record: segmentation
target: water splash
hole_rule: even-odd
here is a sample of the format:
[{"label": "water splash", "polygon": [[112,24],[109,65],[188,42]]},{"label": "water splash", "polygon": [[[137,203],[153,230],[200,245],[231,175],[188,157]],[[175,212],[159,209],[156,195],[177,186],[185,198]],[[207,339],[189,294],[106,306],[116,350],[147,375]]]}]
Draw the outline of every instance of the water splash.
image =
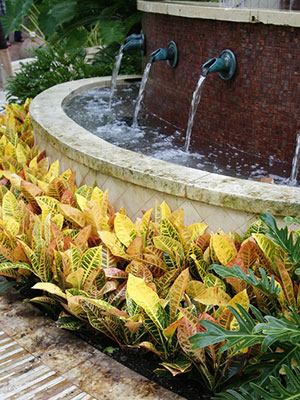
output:
[{"label": "water splash", "polygon": [[290,178],[290,182],[292,185],[296,185],[297,183],[297,177],[300,165],[300,131],[297,135],[296,144],[295,154],[292,163],[292,170]]},{"label": "water splash", "polygon": [[200,75],[196,88],[193,94],[191,105],[189,113],[188,123],[186,133],[186,138],[184,147],[184,151],[188,151],[189,149],[191,136],[194,120],[195,115],[197,110],[197,108],[200,102],[202,90],[202,86],[206,77],[207,76]]},{"label": "water splash", "polygon": [[150,62],[148,62],[145,68],[140,86],[139,93],[137,99],[136,105],[135,107],[133,120],[132,127],[135,128],[138,126],[138,115],[140,111],[147,81],[149,76],[150,70],[152,65],[152,61],[150,59]]},{"label": "water splash", "polygon": [[116,83],[118,75],[120,69],[121,61],[123,56],[124,42],[120,47],[119,51],[116,57],[116,62],[115,60],[114,68],[112,74],[110,89],[110,95],[108,107],[110,110],[112,105],[112,100],[116,85]]}]

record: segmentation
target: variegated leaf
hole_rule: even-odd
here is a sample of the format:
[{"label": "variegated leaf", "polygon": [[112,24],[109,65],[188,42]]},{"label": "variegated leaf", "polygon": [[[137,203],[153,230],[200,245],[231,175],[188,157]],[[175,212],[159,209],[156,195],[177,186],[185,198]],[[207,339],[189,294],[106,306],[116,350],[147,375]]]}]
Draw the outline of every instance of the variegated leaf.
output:
[{"label": "variegated leaf", "polygon": [[146,313],[157,326],[162,330],[167,327],[167,319],[166,314],[160,303],[158,295],[150,288],[147,285],[144,280],[129,274],[127,286],[127,290],[130,296],[140,307],[144,309]]},{"label": "variegated leaf", "polygon": [[36,283],[32,288],[32,289],[36,289],[45,291],[51,294],[56,295],[65,299],[67,298],[67,295],[56,285],[51,283],[39,282],[40,283]]},{"label": "variegated leaf", "polygon": [[237,251],[234,243],[230,236],[224,233],[225,232],[221,232],[216,234],[211,234],[211,241],[213,249],[218,260],[219,260],[222,265],[224,265],[228,264],[231,260],[235,258],[237,254]]},{"label": "variegated leaf", "polygon": [[189,281],[189,270],[188,268],[181,272],[181,273],[177,278],[173,284],[171,288],[169,293],[170,309],[170,316],[171,322],[176,318],[178,311],[178,307],[180,303],[181,302],[185,291]]},{"label": "variegated leaf", "polygon": [[2,214],[3,218],[8,217],[14,217],[17,210],[18,203],[15,197],[11,191],[9,191],[3,196],[2,205]]},{"label": "variegated leaf", "polygon": [[137,231],[135,226],[133,223],[127,216],[117,213],[114,220],[114,225],[115,233],[120,242],[127,247],[128,247],[133,240],[137,235]]}]

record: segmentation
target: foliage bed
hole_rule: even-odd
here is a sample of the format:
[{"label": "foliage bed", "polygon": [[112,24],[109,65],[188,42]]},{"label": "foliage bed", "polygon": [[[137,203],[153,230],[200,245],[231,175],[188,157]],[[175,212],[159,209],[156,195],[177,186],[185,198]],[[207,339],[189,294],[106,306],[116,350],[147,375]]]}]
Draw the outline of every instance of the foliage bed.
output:
[{"label": "foliage bed", "polygon": [[[199,393],[209,393],[216,399],[296,399],[300,397],[300,317],[298,313],[300,304],[299,276],[300,270],[300,231],[290,231],[287,227],[279,229],[273,216],[265,213],[241,236],[235,233],[206,233],[207,226],[201,222],[184,226],[184,215],[182,210],[171,211],[165,202],[145,211],[143,216],[132,222],[122,207],[117,213],[109,203],[107,191],[103,192],[97,187],[75,187],[75,173],[69,169],[60,174],[58,160],[49,166],[45,153],[34,146],[29,113],[29,100],[22,106],[14,104],[6,106],[6,115],[1,117],[0,160],[0,274],[23,284],[30,283],[45,294],[29,300],[51,308],[61,309],[57,324],[62,328],[74,330],[89,326],[111,338],[122,348],[142,348],[155,354],[161,361],[156,374],[173,376],[184,374],[199,380]],[[291,222],[300,223],[298,218],[290,218]]]}]

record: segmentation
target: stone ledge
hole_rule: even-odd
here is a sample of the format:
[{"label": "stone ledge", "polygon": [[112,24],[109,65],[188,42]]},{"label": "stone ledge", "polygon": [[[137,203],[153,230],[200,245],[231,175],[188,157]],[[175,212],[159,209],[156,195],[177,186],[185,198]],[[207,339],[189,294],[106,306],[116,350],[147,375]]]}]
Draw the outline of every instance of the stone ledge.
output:
[{"label": "stone ledge", "polygon": [[137,6],[138,10],[150,13],[156,13],[188,18],[207,19],[225,21],[251,23],[258,23],[289,26],[292,27],[300,27],[300,12],[279,11],[279,10],[256,9],[240,8],[242,9],[210,6],[200,4],[191,2],[184,2],[152,1],[137,0]]}]

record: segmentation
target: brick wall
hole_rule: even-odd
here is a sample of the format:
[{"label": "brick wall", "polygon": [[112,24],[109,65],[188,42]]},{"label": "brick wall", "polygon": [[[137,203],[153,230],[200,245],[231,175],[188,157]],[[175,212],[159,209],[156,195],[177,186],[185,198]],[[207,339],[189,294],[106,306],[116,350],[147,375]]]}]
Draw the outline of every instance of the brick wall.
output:
[{"label": "brick wall", "polygon": [[147,42],[147,55],[157,48],[166,46],[171,39],[178,44],[179,56],[178,66],[171,70],[164,61],[154,63],[151,70],[144,101],[147,110],[171,121],[184,132],[186,128],[191,99],[201,71],[202,64],[213,57],[218,57],[222,50],[229,49],[235,53],[237,61],[236,75],[229,81],[221,80],[216,73],[209,74],[204,83],[200,105],[196,114],[191,143],[191,150],[210,144],[222,145],[229,144],[253,156],[260,155],[268,165],[269,156],[282,168],[286,168],[286,175],[289,176],[296,145],[296,135],[300,130],[300,28],[285,27],[271,25],[227,22],[184,18],[148,13],[143,14],[143,29]]}]

